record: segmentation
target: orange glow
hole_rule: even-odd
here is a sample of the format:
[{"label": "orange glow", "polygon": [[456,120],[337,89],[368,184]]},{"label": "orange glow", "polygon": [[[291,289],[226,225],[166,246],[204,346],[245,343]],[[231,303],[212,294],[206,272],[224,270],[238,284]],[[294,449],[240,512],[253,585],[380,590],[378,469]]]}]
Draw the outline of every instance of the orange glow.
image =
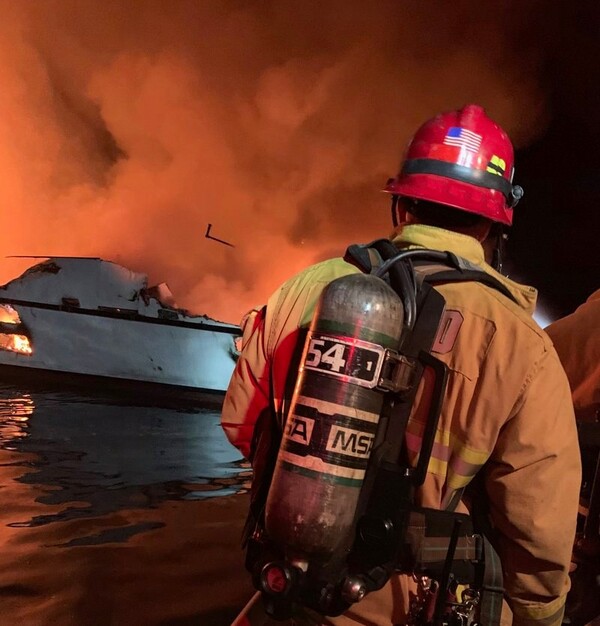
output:
[{"label": "orange glow", "polygon": [[5,304],[0,304],[0,323],[17,324],[21,321],[17,312],[14,308],[9,305]]},{"label": "orange glow", "polygon": [[24,439],[29,436],[29,421],[35,410],[35,402],[29,394],[7,394],[0,398],[0,437],[5,442],[12,442],[2,447],[6,450],[14,450],[14,442],[20,439]]},{"label": "orange glow", "polygon": [[32,354],[32,349],[29,340],[26,336],[20,335],[13,335],[13,350],[22,354],[26,354],[28,355]]},{"label": "orange glow", "polygon": [[[26,355],[31,355],[33,351],[28,338],[24,335],[7,332],[0,332],[0,350],[4,350]],[[0,323],[11,325],[16,325],[21,323],[20,317],[15,309],[9,305],[5,304],[0,304]]]},{"label": "orange glow", "polygon": [[[89,0],[49,0],[45,2],[4,2],[0,24],[0,244],[1,255],[53,255],[98,256],[149,274],[149,285],[167,281],[181,307],[236,323],[247,310],[262,303],[284,279],[312,262],[343,254],[347,245],[388,235],[391,228],[388,198],[379,191],[389,176],[395,175],[405,144],[418,125],[433,114],[477,101],[523,146],[543,130],[548,118],[542,84],[535,69],[543,66],[531,41],[525,48],[518,38],[533,14],[512,5],[509,13],[477,5],[477,11],[449,4],[448,13],[390,2],[385,10],[374,10],[369,3],[261,3],[165,1],[100,3]],[[34,260],[0,258],[0,285],[24,271]],[[448,16],[465,27],[455,32],[460,45],[448,41]],[[210,222],[213,235],[236,246],[231,248],[203,236]]]},{"label": "orange glow", "polygon": [[33,352],[28,338],[22,335],[16,335],[0,333],[0,350],[4,350],[26,355],[31,355]]}]

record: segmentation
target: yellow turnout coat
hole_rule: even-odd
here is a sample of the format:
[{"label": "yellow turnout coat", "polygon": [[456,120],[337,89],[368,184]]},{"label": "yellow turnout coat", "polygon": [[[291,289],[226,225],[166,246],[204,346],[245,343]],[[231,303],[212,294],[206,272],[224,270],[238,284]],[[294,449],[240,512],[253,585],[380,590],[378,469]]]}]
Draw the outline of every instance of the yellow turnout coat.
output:
[{"label": "yellow turnout coat", "polygon": [[556,321],[546,329],[553,342],[570,381],[575,409],[582,420],[594,420],[596,412],[600,409],[600,289],[589,297],[574,313]]},{"label": "yellow turnout coat", "polygon": [[[449,380],[432,456],[424,486],[418,491],[420,505],[442,509],[467,486],[475,474],[485,465],[485,487],[490,506],[492,523],[498,535],[497,548],[502,562],[507,601],[515,618],[513,624],[559,626],[569,585],[568,571],[574,538],[581,470],[576,430],[569,386],[549,337],[531,318],[537,294],[535,289],[517,284],[494,271],[484,260],[483,248],[474,238],[433,227],[415,224],[402,227],[393,241],[399,248],[419,247],[452,252],[471,261],[501,281],[515,297],[517,304],[496,290],[474,281],[436,285],[455,321],[450,336],[434,345],[433,354],[448,365]],[[283,407],[286,375],[300,327],[308,327],[317,300],[324,286],[337,277],[360,271],[342,259],[331,259],[308,268],[285,283],[272,296],[265,307],[249,313],[243,325],[243,348],[224,401],[221,423],[231,442],[249,459],[253,430],[259,415],[269,410],[270,381],[272,377],[274,407],[279,412]],[[409,577],[397,575],[381,590],[368,595],[340,618],[323,619],[322,624],[388,626],[405,623],[411,589]],[[407,441],[409,451],[417,452],[422,430],[418,397],[408,426]],[[251,460],[260,464],[258,455]]]}]

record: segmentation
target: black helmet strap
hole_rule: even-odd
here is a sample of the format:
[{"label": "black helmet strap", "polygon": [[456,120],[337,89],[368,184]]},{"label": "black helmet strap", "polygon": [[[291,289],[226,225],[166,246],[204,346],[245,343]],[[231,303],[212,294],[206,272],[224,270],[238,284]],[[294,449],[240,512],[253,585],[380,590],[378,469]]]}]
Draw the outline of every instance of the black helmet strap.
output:
[{"label": "black helmet strap", "polygon": [[[391,199],[391,214],[393,226],[395,228],[398,226],[399,222],[397,208],[398,208],[399,196],[396,194],[392,194]],[[386,185],[390,185],[394,180],[394,178],[388,178]]]},{"label": "black helmet strap", "polygon": [[421,158],[407,160],[403,166],[401,175],[420,174],[432,174],[489,189],[499,191],[506,197],[509,206],[514,207],[523,195],[523,189],[517,185],[513,186],[510,182],[503,177],[483,170],[474,169],[456,164],[432,159]]},{"label": "black helmet strap", "polygon": [[395,229],[399,223],[397,207],[398,207],[399,197],[397,194],[393,194],[391,198],[391,211],[392,221]]},{"label": "black helmet strap", "polygon": [[504,258],[504,250],[505,244],[508,239],[508,236],[502,224],[497,223],[495,226],[495,238],[496,238],[491,265],[494,269],[500,273],[502,273]]}]

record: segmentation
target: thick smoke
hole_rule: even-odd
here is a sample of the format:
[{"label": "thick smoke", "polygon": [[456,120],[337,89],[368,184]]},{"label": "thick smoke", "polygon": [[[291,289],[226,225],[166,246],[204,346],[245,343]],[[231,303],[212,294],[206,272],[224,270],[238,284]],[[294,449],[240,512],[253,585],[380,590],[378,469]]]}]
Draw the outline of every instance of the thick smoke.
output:
[{"label": "thick smoke", "polygon": [[[282,280],[308,263],[342,252],[352,241],[366,241],[389,233],[388,199],[378,191],[388,176],[394,174],[406,142],[417,125],[434,113],[473,101],[481,103],[521,147],[540,135],[548,121],[541,71],[545,55],[535,39],[536,1],[489,6],[473,1],[437,3],[436,14],[428,3],[390,0],[373,4],[340,0],[302,2],[197,0],[127,2],[82,0],[47,0],[40,2],[0,1],[0,250],[3,255],[63,255],[100,256],[149,274],[151,282],[168,281],[180,305],[227,321],[237,321],[247,308],[262,303]],[[6,281],[32,262],[1,258],[0,282]],[[208,222],[213,224],[212,234],[235,245],[231,248],[204,237]],[[541,41],[549,34],[536,31]]]}]

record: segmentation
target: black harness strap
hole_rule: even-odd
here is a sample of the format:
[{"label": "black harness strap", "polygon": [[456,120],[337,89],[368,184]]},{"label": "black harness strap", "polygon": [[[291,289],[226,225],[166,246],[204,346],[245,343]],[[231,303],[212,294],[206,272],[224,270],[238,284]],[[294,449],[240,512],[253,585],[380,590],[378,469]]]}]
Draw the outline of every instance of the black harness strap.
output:
[{"label": "black harness strap", "polygon": [[[425,275],[424,280],[429,283],[466,282],[477,282],[493,288],[501,293],[512,301],[517,302],[511,293],[501,282],[491,275],[481,270],[473,270],[447,269],[441,271]],[[418,265],[414,270],[419,272]]]},{"label": "black harness strap", "polygon": [[[484,271],[480,267],[464,258],[451,253],[447,253],[448,265],[440,263],[435,264],[427,261],[412,261],[413,268],[421,280],[430,283],[465,282],[477,282],[493,288],[515,303],[515,298],[505,285],[492,275]],[[355,244],[348,247],[344,256],[344,260],[354,265],[365,273],[372,273],[381,265],[383,260],[387,260],[399,251],[389,239],[379,239],[366,244]]]},{"label": "black harness strap", "polygon": [[479,617],[480,623],[486,626],[493,626],[499,624],[502,610],[502,602],[504,595],[504,589],[502,585],[503,577],[501,562],[499,556],[489,540],[484,535],[484,558],[483,579],[479,586],[480,590]]},{"label": "black harness strap", "polygon": [[466,514],[460,514],[437,510],[421,508],[411,511],[407,532],[407,543],[413,559],[414,569],[439,580],[449,546],[452,529],[457,516],[462,521],[461,532],[455,550],[454,558],[456,562],[465,561],[464,566],[457,572],[454,568],[452,572],[461,584],[475,583],[475,572],[472,561],[482,561],[483,555],[482,537],[475,534],[471,517]]},{"label": "black harness strap", "polygon": [[378,267],[382,261],[380,254],[375,246],[376,243],[382,241],[386,241],[390,244],[389,240],[377,240],[368,244],[354,244],[348,247],[344,256],[345,261],[354,265],[364,273],[369,274],[374,267]]}]

